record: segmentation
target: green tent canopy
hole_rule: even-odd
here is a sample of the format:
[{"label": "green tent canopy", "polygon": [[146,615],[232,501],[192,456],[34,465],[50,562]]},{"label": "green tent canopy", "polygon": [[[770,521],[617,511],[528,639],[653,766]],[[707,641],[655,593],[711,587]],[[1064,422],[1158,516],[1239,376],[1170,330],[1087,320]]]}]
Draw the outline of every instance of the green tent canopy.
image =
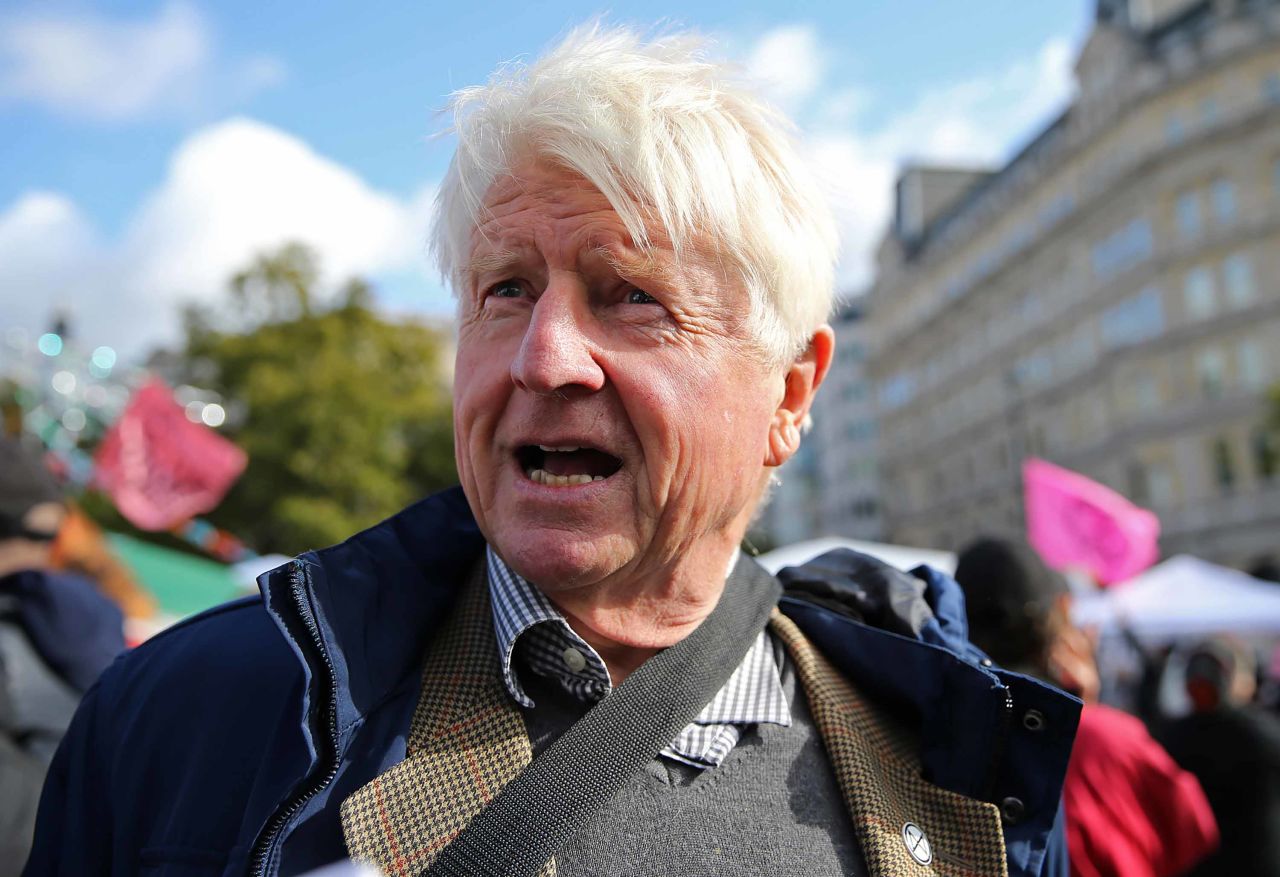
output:
[{"label": "green tent canopy", "polygon": [[230,566],[211,560],[155,545],[126,535],[109,533],[106,538],[117,555],[134,573],[140,585],[154,596],[163,615],[179,618],[194,614],[215,605],[244,595],[246,591],[239,585]]}]

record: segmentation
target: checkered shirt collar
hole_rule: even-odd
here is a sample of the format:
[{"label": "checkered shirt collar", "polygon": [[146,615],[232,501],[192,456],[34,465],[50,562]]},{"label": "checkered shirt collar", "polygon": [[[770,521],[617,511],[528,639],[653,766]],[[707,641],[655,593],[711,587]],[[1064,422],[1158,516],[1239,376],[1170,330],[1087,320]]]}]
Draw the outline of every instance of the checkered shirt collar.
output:
[{"label": "checkered shirt collar", "polygon": [[[594,649],[575,633],[549,599],[538,589],[510,568],[489,546],[486,557],[496,639],[504,685],[512,697],[526,709],[535,706],[522,685],[512,661],[518,642],[529,668],[553,680],[578,700],[596,702],[613,689],[604,661]],[[763,630],[729,680],[689,726],[661,754],[694,767],[711,767],[719,765],[737,743],[744,728],[760,722],[789,726],[792,719],[779,676],[778,656],[768,632]],[[572,670],[565,655],[572,648],[582,657],[580,670]]]}]

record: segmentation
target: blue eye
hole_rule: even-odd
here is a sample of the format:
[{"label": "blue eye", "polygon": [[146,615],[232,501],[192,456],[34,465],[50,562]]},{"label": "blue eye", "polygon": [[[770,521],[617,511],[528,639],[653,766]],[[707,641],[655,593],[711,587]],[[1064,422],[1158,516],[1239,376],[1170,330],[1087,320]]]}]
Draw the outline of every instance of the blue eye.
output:
[{"label": "blue eye", "polygon": [[642,290],[633,288],[628,293],[626,298],[627,304],[646,304],[657,303],[657,300]]},{"label": "blue eye", "polygon": [[501,281],[489,289],[489,295],[501,298],[516,298],[520,297],[524,294],[524,290],[516,283],[512,281]]}]

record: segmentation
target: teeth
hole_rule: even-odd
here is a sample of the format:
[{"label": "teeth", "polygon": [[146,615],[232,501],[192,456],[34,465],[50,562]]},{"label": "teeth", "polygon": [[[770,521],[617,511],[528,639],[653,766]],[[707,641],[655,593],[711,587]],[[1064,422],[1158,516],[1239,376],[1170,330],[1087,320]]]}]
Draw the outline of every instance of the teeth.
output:
[{"label": "teeth", "polygon": [[532,469],[527,471],[527,477],[536,483],[544,485],[561,487],[586,484],[596,481],[604,480],[604,476],[592,476],[587,474],[563,475],[556,475],[549,473],[542,469]]},{"label": "teeth", "polygon": [[547,452],[572,452],[580,450],[580,446],[563,446],[557,447],[551,446],[539,445],[540,450]]}]

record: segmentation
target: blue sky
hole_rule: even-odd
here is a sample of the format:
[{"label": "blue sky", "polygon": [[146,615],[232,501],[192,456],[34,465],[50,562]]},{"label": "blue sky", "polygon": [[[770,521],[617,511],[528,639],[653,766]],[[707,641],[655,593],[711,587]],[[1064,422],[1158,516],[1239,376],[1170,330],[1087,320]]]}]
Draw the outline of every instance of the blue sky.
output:
[{"label": "blue sky", "polygon": [[738,60],[800,124],[807,154],[827,187],[842,227],[841,286],[854,290],[867,279],[870,254],[886,220],[894,168],[908,157],[972,163],[999,161],[1070,99],[1072,62],[1092,16],[1091,0],[1026,3],[847,2],[791,6],[761,3],[693,2],[604,7],[593,3],[383,3],[276,4],[236,0],[90,3],[41,0],[0,9],[0,325],[41,329],[52,306],[71,308],[83,339],[132,351],[175,338],[177,307],[184,301],[216,302],[227,275],[258,251],[286,239],[305,239],[319,247],[333,281],[356,272],[373,280],[388,311],[446,313],[448,298],[424,260],[421,242],[433,191],[449,159],[449,140],[427,138],[444,123],[435,113],[452,89],[482,81],[500,61],[536,54],[572,25],[604,12],[611,21],[647,24],[663,20],[711,34],[725,56]]}]

